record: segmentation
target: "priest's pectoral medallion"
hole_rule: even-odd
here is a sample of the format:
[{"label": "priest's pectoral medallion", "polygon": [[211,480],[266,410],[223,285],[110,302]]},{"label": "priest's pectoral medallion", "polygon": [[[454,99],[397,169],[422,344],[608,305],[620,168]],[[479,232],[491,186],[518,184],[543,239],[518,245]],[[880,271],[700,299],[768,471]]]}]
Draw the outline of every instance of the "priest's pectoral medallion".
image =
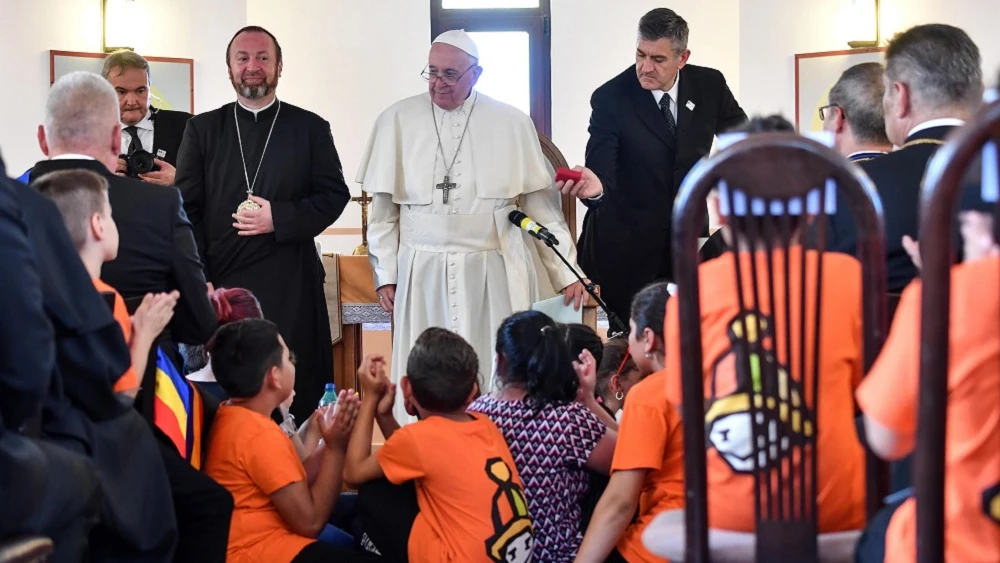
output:
[{"label": "priest's pectoral medallion", "polygon": [[238,206],[236,213],[238,215],[242,215],[249,211],[255,211],[261,209],[261,206],[257,203],[253,201],[248,198]]},{"label": "priest's pectoral medallion", "polygon": [[443,180],[443,182],[436,185],[436,189],[442,190],[443,196],[442,203],[447,204],[449,200],[449,194],[450,190],[457,188],[457,184],[450,181],[450,177],[446,175]]}]

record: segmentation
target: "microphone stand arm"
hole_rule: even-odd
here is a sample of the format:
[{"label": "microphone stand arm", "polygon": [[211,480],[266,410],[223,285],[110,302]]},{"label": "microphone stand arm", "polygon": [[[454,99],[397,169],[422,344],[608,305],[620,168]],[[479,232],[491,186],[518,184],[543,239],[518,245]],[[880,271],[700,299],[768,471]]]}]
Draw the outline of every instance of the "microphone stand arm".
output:
[{"label": "microphone stand arm", "polygon": [[610,332],[609,337],[626,336],[630,330],[622,322],[609,308],[597,292],[597,286],[592,281],[586,280],[579,273],[558,250],[555,245],[548,241],[544,241],[547,246],[558,256],[567,267],[583,285],[588,293],[602,310],[606,313],[609,323]]}]

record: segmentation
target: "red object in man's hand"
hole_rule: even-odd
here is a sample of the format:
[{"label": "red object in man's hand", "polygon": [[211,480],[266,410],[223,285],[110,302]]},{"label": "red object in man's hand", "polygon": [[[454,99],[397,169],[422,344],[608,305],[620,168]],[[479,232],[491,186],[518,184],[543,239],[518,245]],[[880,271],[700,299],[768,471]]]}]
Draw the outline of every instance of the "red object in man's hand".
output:
[{"label": "red object in man's hand", "polygon": [[582,172],[563,167],[562,167],[557,170],[555,180],[558,182],[563,181],[563,182],[571,180],[575,182],[579,182],[582,177]]}]

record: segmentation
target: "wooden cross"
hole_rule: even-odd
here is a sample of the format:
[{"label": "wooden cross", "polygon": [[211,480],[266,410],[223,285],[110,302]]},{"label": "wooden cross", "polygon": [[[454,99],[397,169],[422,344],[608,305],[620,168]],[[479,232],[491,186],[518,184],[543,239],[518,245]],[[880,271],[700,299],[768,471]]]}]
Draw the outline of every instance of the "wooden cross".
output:
[{"label": "wooden cross", "polygon": [[368,244],[367,240],[368,218],[368,204],[372,201],[367,192],[362,191],[360,196],[351,198],[351,200],[360,204],[362,213],[362,245],[356,248],[354,252],[355,255],[367,255]]},{"label": "wooden cross", "polygon": [[450,178],[446,175],[443,180],[443,182],[436,185],[436,189],[439,189],[443,191],[443,196],[442,203],[447,204],[449,199],[449,191],[457,188],[457,183],[450,182]]}]

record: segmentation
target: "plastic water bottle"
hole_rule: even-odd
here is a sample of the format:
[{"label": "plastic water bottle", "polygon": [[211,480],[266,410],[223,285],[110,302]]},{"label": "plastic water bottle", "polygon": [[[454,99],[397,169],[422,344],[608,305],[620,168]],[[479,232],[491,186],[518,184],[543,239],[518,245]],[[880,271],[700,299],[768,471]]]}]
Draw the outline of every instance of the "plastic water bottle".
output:
[{"label": "plastic water bottle", "polygon": [[319,407],[323,407],[337,403],[337,393],[334,383],[325,383],[325,391],[319,402]]}]

